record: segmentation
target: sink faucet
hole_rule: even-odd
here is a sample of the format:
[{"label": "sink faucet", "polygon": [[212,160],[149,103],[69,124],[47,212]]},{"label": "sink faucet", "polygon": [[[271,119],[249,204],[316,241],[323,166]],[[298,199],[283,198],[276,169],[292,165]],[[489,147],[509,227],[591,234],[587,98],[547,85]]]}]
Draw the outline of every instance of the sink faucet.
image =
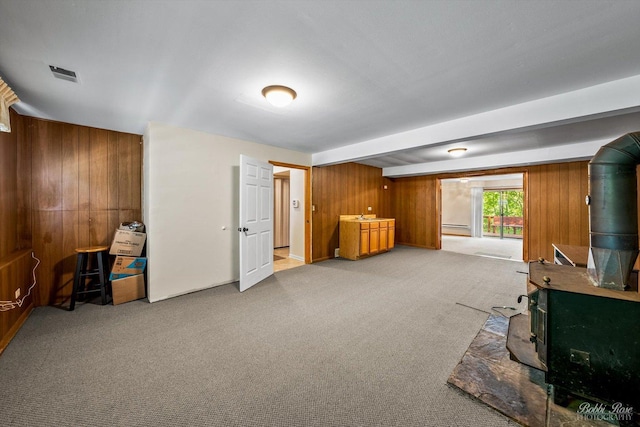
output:
[{"label": "sink faucet", "polygon": [[359,218],[359,219],[363,220],[361,219],[364,219],[364,215],[362,212]]}]

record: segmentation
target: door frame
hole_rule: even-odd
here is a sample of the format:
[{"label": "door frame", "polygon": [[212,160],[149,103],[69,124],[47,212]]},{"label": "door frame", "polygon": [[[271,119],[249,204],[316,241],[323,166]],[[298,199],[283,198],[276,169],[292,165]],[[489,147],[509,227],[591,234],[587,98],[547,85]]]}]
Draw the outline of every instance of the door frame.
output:
[{"label": "door frame", "polygon": [[441,179],[454,179],[476,177],[494,175],[499,175],[521,173],[523,181],[523,201],[524,205],[523,214],[523,236],[522,240],[523,250],[523,260],[529,260],[529,198],[528,175],[528,170],[524,168],[519,168],[515,168],[499,169],[482,171],[464,172],[445,174],[438,175],[436,179],[436,229],[435,231],[437,236],[436,243],[436,249],[440,250],[442,247],[442,208],[442,194]]},{"label": "door frame", "polygon": [[269,162],[274,166],[276,166],[293,169],[304,170],[305,172],[304,193],[305,211],[304,215],[305,221],[305,229],[304,233],[305,247],[305,264],[309,264],[312,263],[311,256],[311,175],[312,167],[270,160]]}]

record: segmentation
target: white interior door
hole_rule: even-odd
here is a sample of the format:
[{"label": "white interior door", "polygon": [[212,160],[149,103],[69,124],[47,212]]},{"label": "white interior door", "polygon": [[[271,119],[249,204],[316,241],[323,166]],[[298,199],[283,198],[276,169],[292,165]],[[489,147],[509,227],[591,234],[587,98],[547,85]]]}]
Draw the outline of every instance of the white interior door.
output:
[{"label": "white interior door", "polygon": [[240,292],[245,290],[273,274],[273,183],[273,165],[246,156],[240,155],[240,214],[238,231],[240,236]]}]

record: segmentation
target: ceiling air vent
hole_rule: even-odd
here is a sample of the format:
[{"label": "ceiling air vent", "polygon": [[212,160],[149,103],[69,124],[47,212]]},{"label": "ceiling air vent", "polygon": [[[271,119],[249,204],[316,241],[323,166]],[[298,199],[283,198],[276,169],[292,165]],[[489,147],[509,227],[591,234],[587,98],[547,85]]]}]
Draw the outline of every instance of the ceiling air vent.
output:
[{"label": "ceiling air vent", "polygon": [[70,81],[76,83],[78,82],[76,72],[58,67],[50,65],[49,67],[54,76],[55,77],[64,80]]}]

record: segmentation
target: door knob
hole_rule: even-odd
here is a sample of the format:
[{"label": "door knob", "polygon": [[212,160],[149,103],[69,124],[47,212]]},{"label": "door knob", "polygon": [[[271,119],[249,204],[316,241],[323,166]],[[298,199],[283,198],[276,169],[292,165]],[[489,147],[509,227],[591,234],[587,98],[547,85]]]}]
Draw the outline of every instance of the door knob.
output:
[{"label": "door knob", "polygon": [[246,233],[249,229],[245,227],[239,227],[238,230],[240,232],[245,232],[245,235]]}]

